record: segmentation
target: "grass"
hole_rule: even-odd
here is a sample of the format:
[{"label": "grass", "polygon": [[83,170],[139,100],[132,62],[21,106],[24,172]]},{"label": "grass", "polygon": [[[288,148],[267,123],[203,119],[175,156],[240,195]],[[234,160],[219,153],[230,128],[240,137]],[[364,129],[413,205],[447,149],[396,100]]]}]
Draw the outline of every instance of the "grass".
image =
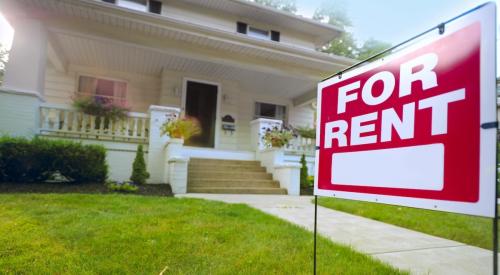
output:
[{"label": "grass", "polygon": [[[158,274],[166,268],[165,274],[310,274],[312,270],[312,234],[308,231],[244,205],[233,205],[202,200],[134,196],[136,195],[31,194],[13,195],[0,195],[0,270],[6,274]],[[400,272],[367,256],[320,238],[318,249],[318,269],[321,274],[400,274]]]},{"label": "grass", "polygon": [[318,204],[325,207],[345,212],[383,222],[399,226],[437,236],[488,249],[492,249],[493,244],[492,229],[492,219],[435,211],[382,204],[331,198],[318,198]]}]

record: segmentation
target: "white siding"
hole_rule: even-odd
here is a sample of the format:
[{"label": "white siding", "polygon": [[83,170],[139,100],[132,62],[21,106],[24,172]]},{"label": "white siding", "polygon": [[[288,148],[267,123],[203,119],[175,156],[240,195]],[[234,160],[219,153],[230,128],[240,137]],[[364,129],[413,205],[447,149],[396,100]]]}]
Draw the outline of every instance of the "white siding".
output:
[{"label": "white siding", "polygon": [[277,97],[271,97],[256,93],[255,91],[245,91],[235,82],[223,80],[207,78],[199,75],[172,71],[164,71],[162,74],[162,89],[159,100],[160,104],[164,106],[180,107],[182,98],[183,78],[187,78],[195,80],[214,82],[220,84],[221,94],[221,103],[219,119],[226,115],[231,115],[236,121],[236,131],[232,133],[228,132],[226,133],[222,130],[219,131],[219,144],[217,149],[228,150],[251,150],[250,145],[250,123],[254,118],[254,104],[256,101],[291,106],[291,101],[289,100]]},{"label": "white siding", "polygon": [[290,118],[289,122],[292,126],[297,127],[312,127],[314,124],[314,110],[311,106],[311,104],[306,104],[304,105],[298,106],[293,108],[290,112]]},{"label": "white siding", "polygon": [[250,133],[250,123],[254,118],[254,105],[256,101],[283,105],[287,106],[289,121],[293,126],[311,126],[314,114],[313,110],[308,106],[294,108],[289,99],[264,95],[255,91],[245,91],[237,82],[208,78],[195,74],[173,71],[163,71],[160,76],[144,75],[112,71],[80,66],[70,66],[68,72],[64,73],[48,67],[46,75],[46,99],[47,103],[71,104],[77,85],[77,75],[82,74],[120,79],[127,81],[128,85],[127,99],[134,112],[147,112],[150,105],[156,105],[176,107],[181,107],[183,83],[183,78],[220,83],[221,100],[220,113],[217,119],[228,114],[236,119],[236,131],[232,133],[219,130],[219,143],[216,149],[227,150],[251,150]]},{"label": "white siding", "polygon": [[105,77],[127,81],[127,99],[132,111],[139,112],[147,112],[149,106],[158,103],[160,88],[160,76],[152,76],[112,71],[89,67],[81,66],[70,66],[68,72],[59,72],[48,65],[46,72],[45,87],[46,102],[62,104],[71,104],[73,98],[78,87],[78,75],[82,74],[100,77]]},{"label": "white siding", "polygon": [[275,30],[280,32],[280,42],[308,49],[315,50],[314,39],[311,37],[301,33],[292,30],[280,28],[266,24],[247,18],[240,18],[231,14],[227,13],[216,12],[208,9],[171,1],[163,4],[162,10],[162,14],[176,19],[212,28],[230,32],[236,32],[236,22],[239,21],[244,22],[252,26],[266,30]]}]

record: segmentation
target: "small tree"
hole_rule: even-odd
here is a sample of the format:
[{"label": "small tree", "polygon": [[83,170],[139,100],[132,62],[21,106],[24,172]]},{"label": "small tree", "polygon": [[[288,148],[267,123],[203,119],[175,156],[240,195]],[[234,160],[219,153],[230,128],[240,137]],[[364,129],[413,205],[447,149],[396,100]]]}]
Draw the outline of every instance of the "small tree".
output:
[{"label": "small tree", "polygon": [[308,187],[309,186],[308,181],[308,171],[305,158],[305,155],[303,154],[300,160],[301,165],[300,174],[300,185],[304,188]]},{"label": "small tree", "polygon": [[136,184],[145,184],[146,182],[146,178],[147,180],[150,176],[146,169],[146,166],[144,158],[143,146],[142,145],[138,145],[138,147],[135,159],[133,163],[133,169],[132,174],[130,178],[130,180]]}]

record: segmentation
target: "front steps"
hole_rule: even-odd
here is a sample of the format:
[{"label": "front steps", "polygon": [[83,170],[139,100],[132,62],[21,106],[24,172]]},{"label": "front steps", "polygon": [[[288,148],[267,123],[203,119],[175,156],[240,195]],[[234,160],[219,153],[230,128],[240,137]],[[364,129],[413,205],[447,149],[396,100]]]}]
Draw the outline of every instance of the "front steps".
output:
[{"label": "front steps", "polygon": [[213,193],[236,194],[287,194],[286,190],[279,187],[279,182],[272,180],[272,175],[266,172],[265,168],[260,165],[259,161],[226,160],[191,158],[189,162],[188,171],[188,182],[187,189],[188,193]]}]

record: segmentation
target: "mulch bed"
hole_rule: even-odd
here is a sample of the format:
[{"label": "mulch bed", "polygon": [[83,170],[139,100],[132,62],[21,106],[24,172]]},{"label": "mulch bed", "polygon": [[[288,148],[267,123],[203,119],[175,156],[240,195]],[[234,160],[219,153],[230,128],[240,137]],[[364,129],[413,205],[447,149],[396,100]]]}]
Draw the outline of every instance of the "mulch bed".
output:
[{"label": "mulch bed", "polygon": [[[50,193],[73,193],[96,194],[121,193],[125,192],[110,191],[103,183],[85,183],[77,184],[60,182],[56,183],[50,183],[44,182],[42,183],[0,183],[0,193],[43,193],[41,194]],[[125,194],[130,194],[152,196],[173,196],[170,185],[168,184],[148,184],[144,185],[140,185],[137,192],[127,193]]]}]

